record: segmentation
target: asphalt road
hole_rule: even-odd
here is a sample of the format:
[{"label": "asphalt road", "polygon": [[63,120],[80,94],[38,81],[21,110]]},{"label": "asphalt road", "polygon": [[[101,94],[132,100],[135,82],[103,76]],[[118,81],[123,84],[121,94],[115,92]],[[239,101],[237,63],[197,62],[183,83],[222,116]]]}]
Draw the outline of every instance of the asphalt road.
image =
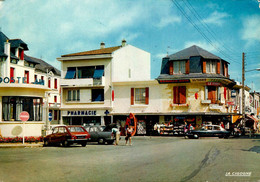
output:
[{"label": "asphalt road", "polygon": [[18,148],[14,148],[0,149],[0,182],[19,181],[87,181],[103,181],[101,182],[114,181],[118,182],[137,181],[197,181],[218,181],[260,181],[260,139],[223,139],[213,138],[187,139],[172,137],[133,137],[133,146],[125,146],[122,139],[119,146],[90,144],[85,147],[77,146],[73,146],[68,148],[60,147]]}]

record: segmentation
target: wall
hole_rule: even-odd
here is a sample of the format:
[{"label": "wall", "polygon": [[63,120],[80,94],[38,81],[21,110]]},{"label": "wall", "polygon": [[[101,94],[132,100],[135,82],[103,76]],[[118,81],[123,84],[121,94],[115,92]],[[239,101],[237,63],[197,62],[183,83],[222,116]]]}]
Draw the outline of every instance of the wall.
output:
[{"label": "wall", "polygon": [[[113,53],[113,58],[112,62],[113,66],[113,71],[112,75],[113,79],[112,78],[113,82],[128,81],[135,81],[150,80],[150,53],[147,52],[135,47],[130,45],[127,45],[118,50]],[[130,71],[131,73],[128,72]]]}]

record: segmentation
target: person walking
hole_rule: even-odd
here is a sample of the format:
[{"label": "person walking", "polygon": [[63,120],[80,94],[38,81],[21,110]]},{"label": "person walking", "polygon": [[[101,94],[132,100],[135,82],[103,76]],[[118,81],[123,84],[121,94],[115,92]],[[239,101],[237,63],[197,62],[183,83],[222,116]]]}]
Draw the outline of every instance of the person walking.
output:
[{"label": "person walking", "polygon": [[126,146],[129,139],[129,145],[133,145],[131,143],[131,139],[133,131],[133,127],[129,125],[126,131],[126,138],[125,136],[126,144],[125,142]]}]

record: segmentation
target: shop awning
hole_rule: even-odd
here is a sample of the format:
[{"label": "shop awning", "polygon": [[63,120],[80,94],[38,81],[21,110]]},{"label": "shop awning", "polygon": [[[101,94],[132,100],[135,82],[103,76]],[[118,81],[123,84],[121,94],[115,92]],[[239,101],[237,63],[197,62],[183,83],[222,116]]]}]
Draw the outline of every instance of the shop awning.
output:
[{"label": "shop awning", "polygon": [[243,117],[240,115],[233,115],[232,118],[232,123],[235,123]]},{"label": "shop awning", "polygon": [[93,76],[94,79],[98,79],[102,77],[104,72],[104,69],[96,69]]}]

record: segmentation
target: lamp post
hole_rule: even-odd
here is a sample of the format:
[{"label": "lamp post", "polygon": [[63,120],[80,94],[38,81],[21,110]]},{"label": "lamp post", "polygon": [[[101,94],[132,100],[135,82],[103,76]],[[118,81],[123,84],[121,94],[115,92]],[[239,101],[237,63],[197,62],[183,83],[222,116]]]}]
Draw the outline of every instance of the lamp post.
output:
[{"label": "lamp post", "polygon": [[245,128],[245,72],[256,71],[260,71],[260,68],[258,68],[250,70],[245,71],[245,54],[243,51],[242,56],[242,108],[243,124],[243,128]]}]

